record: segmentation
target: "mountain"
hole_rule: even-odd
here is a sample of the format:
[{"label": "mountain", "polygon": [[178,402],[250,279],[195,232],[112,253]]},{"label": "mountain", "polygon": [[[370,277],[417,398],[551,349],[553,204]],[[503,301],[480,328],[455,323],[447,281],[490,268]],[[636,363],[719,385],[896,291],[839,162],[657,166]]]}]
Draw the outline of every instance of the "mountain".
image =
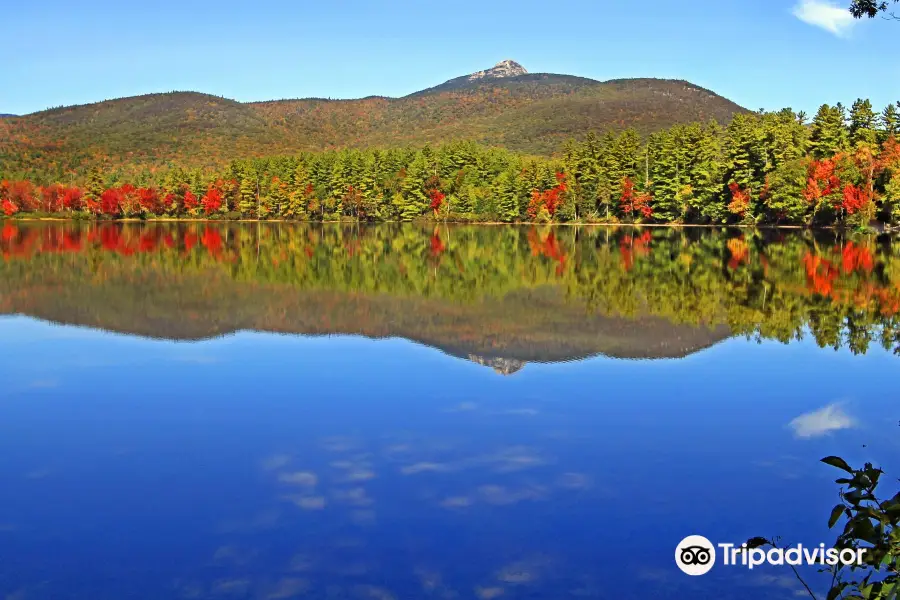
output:
[{"label": "mountain", "polygon": [[437,86],[411,94],[412,96],[464,88],[474,84],[479,84],[500,79],[518,77],[523,76],[528,74],[527,70],[518,63],[507,59],[496,64],[491,68],[455,78],[447,81]]},{"label": "mountain", "polygon": [[332,100],[316,98],[245,103],[196,92],[176,92],[146,95],[53,109],[5,121],[0,126],[0,175],[10,177],[56,170],[80,172],[99,160],[107,166],[127,165],[156,167],[175,160],[187,166],[219,167],[232,158],[345,147],[434,144],[451,139],[467,139],[533,154],[554,154],[566,139],[594,131],[600,133],[632,127],[645,134],[679,123],[714,119],[723,122],[745,109],[719,95],[685,81],[661,79],[622,79],[603,82],[567,75],[532,73],[510,59],[488,68],[400,98],[368,97],[356,100]]},{"label": "mountain", "polygon": [[4,113],[0,113],[0,118],[8,118],[17,116],[18,115]]}]

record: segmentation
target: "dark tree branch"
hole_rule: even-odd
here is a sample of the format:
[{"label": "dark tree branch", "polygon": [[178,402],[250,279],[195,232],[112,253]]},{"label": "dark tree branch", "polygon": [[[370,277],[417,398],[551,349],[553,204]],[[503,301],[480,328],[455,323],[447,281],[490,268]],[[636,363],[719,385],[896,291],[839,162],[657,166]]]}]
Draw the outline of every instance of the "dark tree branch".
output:
[{"label": "dark tree branch", "polygon": [[881,13],[888,13],[882,18],[900,20],[900,18],[893,12],[888,12],[890,2],[896,3],[900,0],[867,0],[853,0],[850,6],[849,10],[853,17],[858,19],[863,18],[873,18],[877,16]]}]

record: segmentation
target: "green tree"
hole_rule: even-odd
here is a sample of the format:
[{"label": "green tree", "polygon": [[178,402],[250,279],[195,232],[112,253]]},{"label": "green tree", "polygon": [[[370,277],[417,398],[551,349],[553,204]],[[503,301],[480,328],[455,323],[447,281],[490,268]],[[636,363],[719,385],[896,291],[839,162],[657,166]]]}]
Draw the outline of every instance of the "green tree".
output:
[{"label": "green tree", "polygon": [[878,118],[872,107],[871,102],[867,99],[857,99],[852,105],[850,113],[849,134],[850,144],[854,147],[861,142],[868,144],[874,147],[877,145],[877,124]]},{"label": "green tree", "polygon": [[513,222],[519,220],[521,213],[515,183],[515,173],[510,171],[504,171],[497,179],[493,188],[493,192],[500,220],[507,222]]},{"label": "green tree", "polygon": [[900,106],[900,102],[887,105],[880,115],[878,132],[879,134],[879,141],[883,142],[892,136],[896,137],[900,136],[900,111],[897,110]]},{"label": "green tree", "polygon": [[828,158],[839,152],[846,151],[849,147],[849,133],[846,126],[843,109],[840,104],[834,107],[824,104],[819,109],[813,120],[811,128],[810,144],[815,158]]},{"label": "green tree", "polygon": [[808,205],[802,194],[807,181],[808,165],[806,159],[795,159],[780,164],[772,174],[769,192],[766,202],[766,208],[770,215],[771,220],[778,223],[803,223]]},{"label": "green tree", "polygon": [[249,171],[245,169],[241,174],[239,189],[240,198],[238,207],[241,213],[245,216],[257,216],[257,208],[259,200],[259,174]]}]

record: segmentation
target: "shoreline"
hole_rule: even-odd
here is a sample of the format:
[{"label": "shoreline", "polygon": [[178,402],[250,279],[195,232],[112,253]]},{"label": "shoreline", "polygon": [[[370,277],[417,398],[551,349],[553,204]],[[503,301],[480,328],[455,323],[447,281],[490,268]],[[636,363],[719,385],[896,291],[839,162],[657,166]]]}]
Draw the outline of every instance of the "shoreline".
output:
[{"label": "shoreline", "polygon": [[[202,223],[223,224],[232,223],[253,224],[297,224],[362,225],[399,224],[406,223],[422,225],[487,226],[578,227],[593,227],[668,228],[678,229],[685,228],[722,228],[756,230],[798,230],[821,231],[848,231],[844,228],[839,228],[832,225],[819,226],[763,224],[759,225],[735,224],[654,223],[611,223],[565,222],[536,223],[528,222],[472,221],[448,220],[443,221],[421,220],[405,221],[385,220],[377,221],[325,220],[320,221],[281,219],[220,219],[175,217],[169,218],[156,217],[143,219],[138,218],[100,219],[61,217],[6,216],[0,215],[0,222],[12,221],[37,222],[129,223]],[[874,230],[860,233],[873,234],[883,234],[900,233],[900,228],[894,229],[886,226],[880,231]]]}]

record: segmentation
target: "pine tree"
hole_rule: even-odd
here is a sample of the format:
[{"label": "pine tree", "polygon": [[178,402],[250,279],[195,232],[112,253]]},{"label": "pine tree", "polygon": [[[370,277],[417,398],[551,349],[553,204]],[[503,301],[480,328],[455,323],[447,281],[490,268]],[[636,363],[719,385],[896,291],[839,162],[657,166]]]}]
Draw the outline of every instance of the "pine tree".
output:
[{"label": "pine tree", "polygon": [[692,153],[694,157],[691,166],[690,182],[691,187],[689,211],[697,212],[704,219],[710,222],[721,222],[726,214],[726,208],[723,193],[723,183],[725,166],[723,144],[723,135],[721,126],[715,121],[711,121],[702,129],[702,133]]},{"label": "pine tree", "polygon": [[610,167],[607,175],[610,180],[618,183],[614,193],[615,198],[610,198],[611,203],[615,201],[622,195],[622,182],[626,180],[637,181],[643,181],[642,171],[643,161],[641,161],[641,144],[639,135],[635,129],[629,128],[622,132],[608,149]]},{"label": "pine tree", "polygon": [[239,186],[240,199],[238,208],[244,216],[256,216],[259,196],[258,195],[259,186],[258,181],[259,174],[245,169],[242,173]]},{"label": "pine tree", "polygon": [[290,191],[288,184],[276,176],[271,181],[269,196],[271,202],[272,214],[276,216],[291,216]]},{"label": "pine tree", "polygon": [[808,143],[808,129],[804,127],[796,114],[788,107],[776,113],[768,113],[762,117],[764,162],[763,173],[767,174],[772,172],[781,164],[798,159],[806,155]]},{"label": "pine tree", "polygon": [[287,208],[284,213],[288,218],[301,218],[307,213],[309,205],[309,196],[312,195],[313,189],[312,183],[308,172],[303,160],[299,160],[292,174],[289,188]]},{"label": "pine tree", "polygon": [[651,136],[648,142],[646,159],[649,172],[649,179],[652,183],[651,189],[655,199],[655,216],[662,221],[673,221],[681,216],[679,193],[687,183],[689,175],[686,152],[687,141],[684,128],[679,125],[669,130]]},{"label": "pine tree", "polygon": [[808,165],[806,160],[798,158],[781,164],[776,168],[772,175],[766,206],[772,220],[776,222],[799,223],[804,222],[808,205],[802,194],[807,182]]},{"label": "pine tree", "polygon": [[430,203],[427,192],[429,181],[433,179],[434,163],[432,159],[433,155],[427,147],[417,155],[407,168],[400,186],[404,200],[400,215],[401,220],[410,220],[425,213]]},{"label": "pine tree", "polygon": [[374,150],[364,156],[362,163],[362,171],[359,177],[358,191],[361,196],[361,208],[368,219],[384,218],[382,208],[384,197],[382,181],[384,180],[384,160],[379,150]]},{"label": "pine tree", "polygon": [[499,176],[495,182],[492,192],[496,203],[499,220],[506,222],[512,222],[517,221],[520,217],[521,213],[515,185],[515,172],[507,171]]},{"label": "pine tree", "polygon": [[747,194],[749,203],[743,215],[752,218],[760,213],[758,197],[766,182],[767,156],[765,148],[765,134],[762,121],[758,115],[736,115],[726,130],[725,149],[725,186],[735,186],[743,194]]},{"label": "pine tree", "polygon": [[873,147],[877,144],[877,116],[873,110],[871,102],[867,99],[857,99],[853,104],[851,108],[850,115],[849,134],[851,146],[855,147],[859,143],[866,143]]},{"label": "pine tree", "polygon": [[820,159],[830,157],[839,152],[846,151],[849,146],[849,133],[846,126],[843,109],[840,104],[834,107],[824,104],[819,109],[813,120],[811,130],[810,143],[814,156]]},{"label": "pine tree", "polygon": [[896,104],[890,104],[883,110],[879,120],[879,141],[883,142],[892,136],[896,137],[900,136],[900,111],[897,110],[900,105],[900,101]]},{"label": "pine tree", "polygon": [[105,189],[103,175],[98,167],[94,167],[90,170],[87,187],[86,187],[85,200],[99,201],[100,197]]}]

